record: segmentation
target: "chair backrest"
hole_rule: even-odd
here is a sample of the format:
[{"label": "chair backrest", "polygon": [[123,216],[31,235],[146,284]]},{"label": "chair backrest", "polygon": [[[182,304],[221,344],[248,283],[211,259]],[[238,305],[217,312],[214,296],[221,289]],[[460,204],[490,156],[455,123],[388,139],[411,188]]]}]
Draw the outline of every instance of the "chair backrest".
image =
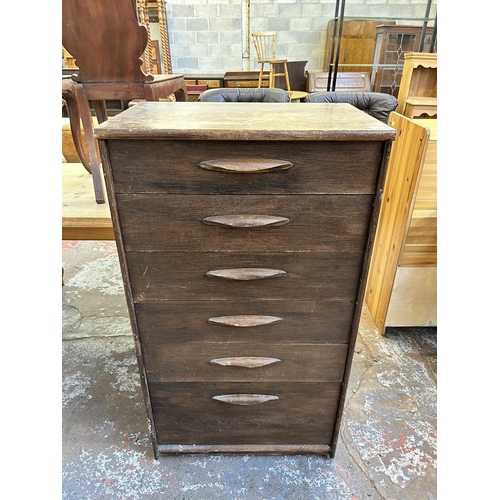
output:
[{"label": "chair backrest", "polygon": [[144,82],[153,80],[153,75],[146,75],[141,68],[142,63],[141,56],[147,46],[148,40],[147,28],[139,23],[137,15],[136,0],[62,0],[62,44],[75,58],[79,70],[75,80],[81,82]]},{"label": "chair backrest", "polygon": [[200,102],[290,102],[290,96],[286,90],[273,88],[269,89],[264,89],[246,88],[242,89],[230,88],[221,88],[217,89],[209,89],[199,95],[198,100]]},{"label": "chair backrest", "polygon": [[276,32],[272,31],[266,31],[264,32],[253,32],[252,34],[253,40],[257,55],[259,63],[276,59],[276,49],[275,44]]},{"label": "chair backrest", "polygon": [[201,102],[284,102],[282,103],[290,102],[290,96],[285,90],[277,88],[212,88],[200,94],[198,101]]},{"label": "chair backrest", "polygon": [[315,103],[348,103],[363,111],[386,124],[388,124],[389,114],[396,109],[398,102],[396,98],[389,94],[373,92],[346,92],[324,91],[310,93],[304,100],[304,102]]}]

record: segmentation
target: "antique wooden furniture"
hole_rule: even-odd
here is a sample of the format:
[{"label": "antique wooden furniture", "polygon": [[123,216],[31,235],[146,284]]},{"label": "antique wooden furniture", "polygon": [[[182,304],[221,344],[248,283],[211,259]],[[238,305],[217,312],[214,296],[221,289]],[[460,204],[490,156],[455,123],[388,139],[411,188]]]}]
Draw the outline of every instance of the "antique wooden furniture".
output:
[{"label": "antique wooden furniture", "polygon": [[114,240],[114,234],[110,212],[109,204],[96,204],[93,194],[92,176],[81,167],[81,163],[62,163],[62,240]]},{"label": "antique wooden furniture", "polygon": [[220,88],[224,86],[224,74],[203,74],[205,75],[197,74],[190,74],[185,76],[186,85],[205,85],[209,88]]},{"label": "antique wooden furniture", "polygon": [[[148,42],[145,50],[142,56],[143,62],[143,68],[145,73],[160,74],[171,74],[172,70],[167,20],[166,13],[166,4],[165,0],[137,0],[137,9],[139,22],[146,27],[148,35]],[[155,9],[158,19],[160,40],[154,40],[151,35],[150,18],[149,9]]]},{"label": "antique wooden furniture", "polygon": [[[105,100],[116,99],[127,101],[138,99],[155,100],[166,99],[173,93],[178,100],[187,100],[187,91],[183,75],[152,75],[143,73],[141,56],[148,42],[147,29],[138,23],[135,0],[109,0],[102,2],[95,0],[62,0],[62,37],[63,45],[74,57],[79,72],[71,78],[76,83],[71,90],[76,97],[68,102],[68,107],[78,103],[78,111],[83,123],[94,183],[96,199],[97,203],[104,203],[101,186],[100,167],[96,152],[92,122],[89,118],[90,114],[89,101],[93,103],[95,113],[100,123],[107,119]],[[69,113],[71,126],[79,130],[79,123],[74,120],[76,113]],[[68,91],[63,77],[63,98],[67,97],[64,93]],[[75,138],[82,138],[76,133]]]},{"label": "antique wooden furniture", "polygon": [[[369,72],[339,72],[337,75],[335,91],[346,92],[370,92],[371,90],[370,76]],[[328,72],[307,72],[307,92],[327,91],[328,83]]]},{"label": "antique wooden furniture", "polygon": [[412,120],[397,113],[391,113],[388,123],[398,131],[391,153],[384,195],[367,284],[365,301],[380,333],[384,334],[387,326],[435,326],[437,322],[437,293],[436,289],[437,253],[437,119]]},{"label": "antique wooden furniture", "polygon": [[[382,24],[389,25],[396,23],[384,20],[355,19],[351,20],[344,19],[342,29],[342,36],[340,41],[339,58],[340,70],[343,72],[359,72],[370,71],[366,66],[372,64],[377,33],[376,27]],[[327,35],[323,71],[328,73],[331,55],[334,26],[334,18],[327,23]]]},{"label": "antique wooden furniture", "polygon": [[[223,83],[225,87],[230,87],[249,88],[253,87],[258,88],[260,71],[231,71],[224,74]],[[308,61],[287,61],[287,66],[290,88],[294,91],[306,91],[306,72],[305,68]],[[275,80],[274,87],[287,90],[287,84],[284,76],[279,76],[275,75]],[[283,73],[283,64],[276,64],[277,72]],[[261,88],[269,87],[269,82],[265,80],[261,82]]]},{"label": "antique wooden furniture", "polygon": [[[394,25],[381,25],[377,27],[377,33],[371,78],[372,90],[376,92],[383,92],[398,97],[404,61],[404,54],[408,52],[415,52],[419,50],[422,34],[422,26]],[[423,48],[423,52],[429,52],[431,48],[433,28],[428,27],[425,32],[425,36]]]},{"label": "antique wooden furniture", "polygon": [[399,103],[396,111],[410,118],[418,118],[425,114],[429,117],[437,117],[437,53],[428,53],[410,52],[404,54],[404,63],[398,99]]},{"label": "antique wooden furniture", "polygon": [[193,453],[334,454],[362,303],[369,255],[375,227],[388,152],[396,131],[347,104],[291,105],[287,103],[145,103],[136,105],[96,128],[101,152],[127,299],[133,328],[155,455]]},{"label": "antique wooden furniture", "polygon": [[[284,76],[286,83],[286,90],[289,91],[291,90],[289,79],[287,64],[287,59],[276,59],[276,32],[270,31],[264,31],[260,32],[253,32],[252,34],[253,40],[257,55],[258,61],[261,67],[259,73],[258,88],[261,88],[263,80],[268,80],[268,86],[272,88],[275,87],[275,78],[278,76]],[[280,72],[277,68],[278,64],[282,66],[282,71]],[[265,69],[267,65],[270,69]]]}]

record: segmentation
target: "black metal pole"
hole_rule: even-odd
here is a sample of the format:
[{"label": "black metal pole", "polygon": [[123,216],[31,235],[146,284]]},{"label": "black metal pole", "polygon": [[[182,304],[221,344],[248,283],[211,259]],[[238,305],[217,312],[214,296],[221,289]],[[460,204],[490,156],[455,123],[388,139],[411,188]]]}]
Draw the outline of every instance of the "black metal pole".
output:
[{"label": "black metal pole", "polygon": [[339,30],[338,43],[335,62],[335,67],[332,85],[332,90],[335,91],[337,78],[339,61],[340,51],[340,46],[342,38],[342,32],[344,15],[345,7],[345,1],[347,0],[342,0],[340,17],[339,22]]},{"label": "black metal pole", "polygon": [[435,46],[437,34],[437,14],[435,18],[434,26],[431,38],[429,53],[430,51],[431,53],[435,51]]},{"label": "black metal pole", "polygon": [[339,0],[336,0],[336,3],[334,19],[334,24],[332,36],[332,43],[330,56],[329,63],[329,69],[327,85],[327,91],[330,91],[331,87],[332,75],[332,68],[334,56],[334,53],[336,49],[337,26],[338,20],[339,4]]},{"label": "black metal pole", "polygon": [[433,0],[428,0],[425,15],[425,20],[422,29],[422,33],[420,43],[419,52],[423,52],[424,45],[427,28],[428,23],[428,19],[430,12],[432,1]]}]

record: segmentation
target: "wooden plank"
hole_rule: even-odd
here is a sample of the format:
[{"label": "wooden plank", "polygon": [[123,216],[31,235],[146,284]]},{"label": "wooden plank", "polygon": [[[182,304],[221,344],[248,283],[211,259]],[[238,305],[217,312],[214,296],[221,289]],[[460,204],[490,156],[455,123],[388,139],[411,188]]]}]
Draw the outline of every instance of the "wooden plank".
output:
[{"label": "wooden plank", "polygon": [[[169,344],[164,342],[152,345],[143,353],[148,379],[151,383],[172,382],[277,382],[342,382],[348,348],[347,344],[268,343],[260,344],[254,342],[242,343],[205,343],[189,344],[185,343]],[[229,357],[270,357],[277,360],[277,362],[256,368],[246,368],[238,366],[221,366],[212,363],[214,359]]]},{"label": "wooden plank", "polygon": [[398,269],[394,283],[393,291],[386,319],[386,326],[437,326],[437,268],[435,267],[402,267]]},{"label": "wooden plank", "polygon": [[87,172],[81,163],[62,163],[62,240],[114,240],[114,232],[108,203],[100,204],[96,204],[91,174]]},{"label": "wooden plank", "polygon": [[[180,251],[198,248],[204,252],[236,252],[240,251],[263,252],[281,252],[309,251],[322,252],[339,251],[362,252],[364,248],[373,196],[367,195],[356,196],[318,195],[306,195],[299,198],[282,195],[273,196],[253,195],[242,196],[208,195],[204,196],[168,195],[144,195],[118,195],[118,210],[126,249],[142,251]],[[203,223],[207,216],[219,216],[228,214],[273,215],[286,217],[289,223],[274,227],[225,227]]]},{"label": "wooden plank", "polygon": [[[320,301],[312,300],[282,301],[274,300],[245,302],[236,300],[232,301],[229,307],[224,303],[212,300],[204,301],[157,301],[136,303],[136,316],[141,332],[141,339],[149,345],[159,344],[166,341],[171,344],[182,343],[236,343],[253,342],[262,344],[271,342],[344,343],[349,342],[350,324],[354,309],[354,301]],[[280,322],[252,327],[241,327],[218,324],[208,319],[229,314],[236,315],[270,315],[282,318]],[[168,325],[164,319],[168,317]],[[184,314],[187,309],[189,314]]]},{"label": "wooden plank", "polygon": [[379,331],[384,334],[385,328],[385,321],[397,268],[404,246],[405,239],[408,231],[416,193],[421,175],[430,134],[429,130],[413,122],[409,119],[393,111],[389,118],[389,124],[397,130],[396,140],[393,145],[389,162],[384,193],[369,271],[365,296],[365,301]]},{"label": "wooden plank", "polygon": [[[324,300],[355,300],[363,256],[361,253],[328,253],[310,252],[258,254],[203,252],[141,252],[127,251],[127,262],[132,284],[134,299],[138,301],[159,300],[209,300],[232,301],[236,298],[243,301],[266,300],[302,300],[306,297],[319,301]],[[243,281],[227,279],[206,275],[209,271],[223,269],[236,269],[238,268],[258,269],[263,268],[281,270],[286,274],[274,278]]]},{"label": "wooden plank", "polygon": [[[231,444],[288,445],[299,442],[298,444],[330,444],[340,393],[340,383],[302,383],[286,382],[265,382],[249,383],[239,382],[189,383],[150,383],[152,404],[155,410],[155,421],[159,444],[179,444],[208,443],[212,445]],[[245,406],[227,404],[214,400],[213,396],[238,393],[253,394],[267,394],[277,396],[278,399],[260,404]]]}]

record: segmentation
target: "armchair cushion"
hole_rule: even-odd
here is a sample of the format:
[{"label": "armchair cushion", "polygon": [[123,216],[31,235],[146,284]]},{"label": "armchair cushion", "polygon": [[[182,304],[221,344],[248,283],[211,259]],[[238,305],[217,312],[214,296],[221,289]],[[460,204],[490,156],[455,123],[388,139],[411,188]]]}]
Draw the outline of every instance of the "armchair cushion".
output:
[{"label": "armchair cushion", "polygon": [[389,94],[373,92],[330,92],[324,91],[322,92],[314,92],[310,94],[305,98],[305,102],[314,103],[318,102],[329,103],[348,103],[363,111],[377,119],[387,124],[390,113],[396,109],[398,102],[396,98]]},{"label": "armchair cushion", "polygon": [[281,102],[283,103],[290,102],[290,96],[285,90],[277,88],[214,88],[201,93],[198,99],[199,102]]}]

